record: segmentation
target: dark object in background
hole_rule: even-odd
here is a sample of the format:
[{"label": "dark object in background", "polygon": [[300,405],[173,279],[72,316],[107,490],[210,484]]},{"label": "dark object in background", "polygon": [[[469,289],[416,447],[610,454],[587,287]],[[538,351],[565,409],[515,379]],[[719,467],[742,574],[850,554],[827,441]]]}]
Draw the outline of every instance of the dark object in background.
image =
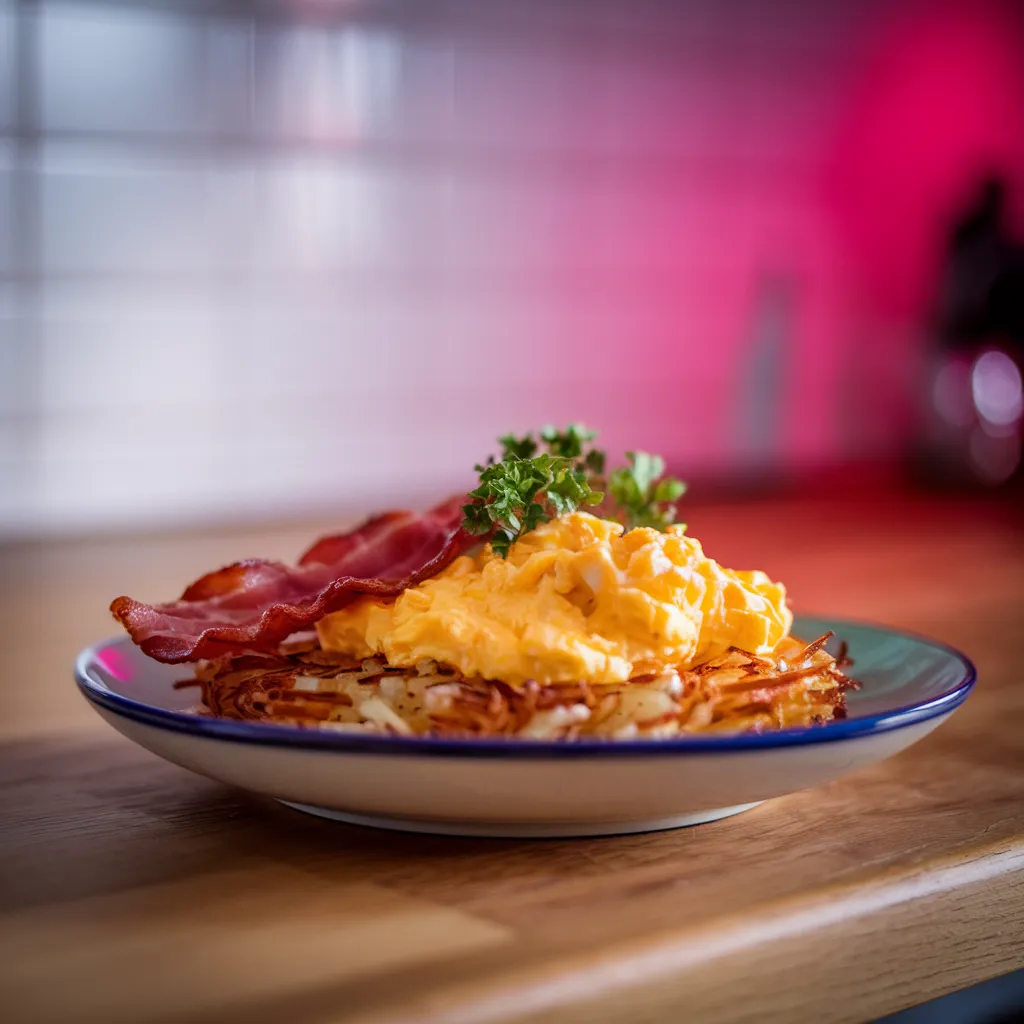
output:
[{"label": "dark object in background", "polygon": [[990,290],[990,303],[993,319],[997,329],[1001,329],[1017,346],[1018,354],[1024,345],[1024,245],[1013,249],[1009,254],[1005,265],[995,279]]},{"label": "dark object in background", "polygon": [[999,177],[989,177],[982,182],[971,205],[951,232],[940,304],[938,342],[944,350],[971,350],[982,340],[1004,334],[1003,310],[993,301],[995,290],[1004,291],[1002,280],[1010,269],[1019,250],[1013,241],[1006,226],[1006,185]]},{"label": "dark object in background", "polygon": [[1013,238],[1006,224],[1007,187],[999,177],[984,179],[969,207],[951,231],[935,327],[932,332],[915,463],[916,474],[924,483],[963,487],[1008,487],[1024,480],[1024,461],[1021,456],[1024,415],[1024,246]]}]

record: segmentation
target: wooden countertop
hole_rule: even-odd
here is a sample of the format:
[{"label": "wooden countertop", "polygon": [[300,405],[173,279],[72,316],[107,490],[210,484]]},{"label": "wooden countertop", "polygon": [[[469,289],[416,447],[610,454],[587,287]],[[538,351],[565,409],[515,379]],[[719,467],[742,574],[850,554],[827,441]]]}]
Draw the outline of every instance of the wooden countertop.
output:
[{"label": "wooden countertop", "polygon": [[0,996],[7,1020],[193,1023],[197,1024],[355,1021],[536,1022],[866,1020],[1024,966],[1024,551],[1020,510],[981,502],[865,497],[854,500],[781,500],[688,510],[692,532],[727,565],[758,565],[788,583],[796,610],[869,618],[928,633],[962,648],[977,662],[981,681],[967,704],[945,725],[901,756],[826,786],[767,803],[735,818],[673,832],[573,841],[460,840],[372,831],[316,820],[190,774],[133,746],[100,721],[73,688],[70,665],[78,648],[113,631],[105,606],[120,591],[157,600],[216,564],[253,553],[292,558],[323,524],[270,531],[66,542],[0,549],[0,635],[4,657],[4,710],[0,722]]}]

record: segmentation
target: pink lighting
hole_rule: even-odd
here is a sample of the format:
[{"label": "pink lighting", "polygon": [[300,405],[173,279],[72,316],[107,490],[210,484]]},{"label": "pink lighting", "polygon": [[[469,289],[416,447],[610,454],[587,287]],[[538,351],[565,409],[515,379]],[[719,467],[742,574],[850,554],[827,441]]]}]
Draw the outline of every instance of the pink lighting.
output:
[{"label": "pink lighting", "polygon": [[[459,489],[496,434],[576,418],[600,427],[607,449],[652,448],[690,479],[759,486],[846,462],[899,463],[925,426],[963,462],[971,429],[1009,430],[978,409],[1001,407],[999,367],[980,367],[981,405],[972,396],[972,359],[986,347],[1008,344],[1011,328],[975,325],[996,245],[1024,240],[1024,5],[1007,0],[750,4],[639,4],[450,3],[428,17],[418,4],[323,0],[251,5],[135,5],[93,1],[40,5],[0,3],[0,43],[32,36],[29,91],[40,103],[17,104],[0,55],[0,275],[13,298],[0,316],[0,535],[116,528],[427,503],[441,490]],[[979,246],[955,242],[986,176],[1005,184],[1007,214]],[[240,416],[222,398],[226,380],[260,415]],[[1003,276],[1003,306],[1017,285]],[[386,409],[386,429],[365,430]]]},{"label": "pink lighting", "polygon": [[120,682],[130,681],[135,676],[130,660],[125,654],[113,648],[107,648],[98,652],[96,656],[97,663],[116,680]]},{"label": "pink lighting", "polygon": [[1024,98],[1024,29],[1019,10],[1008,4],[982,2],[970,5],[927,4],[890,25],[864,53],[856,88],[851,92],[845,117],[840,119],[828,180],[828,194],[865,296],[886,316],[918,315],[933,298],[939,271],[943,229],[980,176],[997,170],[1009,179],[1011,196],[1024,192],[1024,131],[1020,130]]}]

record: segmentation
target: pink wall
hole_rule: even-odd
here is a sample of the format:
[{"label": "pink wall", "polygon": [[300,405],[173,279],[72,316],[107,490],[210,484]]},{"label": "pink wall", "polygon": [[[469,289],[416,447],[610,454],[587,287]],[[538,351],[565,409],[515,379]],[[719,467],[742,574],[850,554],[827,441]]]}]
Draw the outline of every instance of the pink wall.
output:
[{"label": "pink wall", "polygon": [[[0,251],[0,530],[11,533],[262,514],[421,499],[461,481],[498,432],[577,417],[604,428],[608,446],[660,448],[689,476],[777,472],[897,453],[904,444],[945,226],[980,171],[998,165],[1024,195],[1024,20],[1011,4],[614,2],[526,3],[357,5],[268,22],[77,2],[42,6],[38,24],[38,146],[0,103],[0,224],[20,222]],[[12,11],[0,4],[0,52],[12,52]]]}]

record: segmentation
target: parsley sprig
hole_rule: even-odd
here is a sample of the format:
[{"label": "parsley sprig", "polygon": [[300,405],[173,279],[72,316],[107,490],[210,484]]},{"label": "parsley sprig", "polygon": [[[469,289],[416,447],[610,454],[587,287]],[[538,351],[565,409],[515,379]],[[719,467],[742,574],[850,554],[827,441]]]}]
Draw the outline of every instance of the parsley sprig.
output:
[{"label": "parsley sprig", "polygon": [[[606,453],[592,445],[597,435],[580,424],[570,424],[563,430],[548,426],[540,430],[540,444],[532,433],[519,437],[510,433],[501,437],[502,459],[474,467],[479,476],[479,486],[468,494],[471,502],[464,506],[463,528],[475,535],[490,535],[492,548],[504,558],[514,541],[544,522],[586,506],[600,505],[604,501]],[[630,465],[613,470],[607,477],[607,488],[614,503],[605,511],[631,529],[642,525],[663,531],[675,521],[676,507],[673,503],[684,493],[685,485],[673,477],[663,477],[665,463],[659,456],[639,451],[626,453]],[[541,442],[547,450],[537,455]]]},{"label": "parsley sprig", "polygon": [[498,438],[503,450],[502,460],[516,458],[528,460],[532,458],[537,450],[537,442],[530,433],[519,439],[511,433]]},{"label": "parsley sprig", "polygon": [[[571,423],[562,432],[552,426],[545,426],[540,432],[540,437],[550,455],[570,460],[576,468],[584,470],[588,475],[603,475],[605,466],[605,454],[602,450],[592,447],[591,443],[597,436],[597,432],[589,430],[581,424]],[[520,438],[513,434],[504,435],[499,440],[503,450],[503,460],[513,455],[523,459],[531,459],[538,450],[538,441],[529,433]]]},{"label": "parsley sprig", "polygon": [[550,454],[528,457],[509,452],[501,461],[474,467],[480,475],[480,485],[468,494],[472,502],[464,506],[463,528],[475,535],[491,534],[491,544],[494,551],[505,557],[511,544],[519,537],[552,518],[575,510],[582,505],[598,505],[604,495],[591,489],[586,473],[573,465],[569,458]]},{"label": "parsley sprig", "polygon": [[630,466],[615,469],[609,476],[608,489],[616,503],[626,528],[647,527],[662,531],[675,522],[677,508],[674,502],[683,495],[687,486],[675,477],[663,477],[665,466],[664,461],[660,456],[641,451],[628,451],[626,455]]}]

